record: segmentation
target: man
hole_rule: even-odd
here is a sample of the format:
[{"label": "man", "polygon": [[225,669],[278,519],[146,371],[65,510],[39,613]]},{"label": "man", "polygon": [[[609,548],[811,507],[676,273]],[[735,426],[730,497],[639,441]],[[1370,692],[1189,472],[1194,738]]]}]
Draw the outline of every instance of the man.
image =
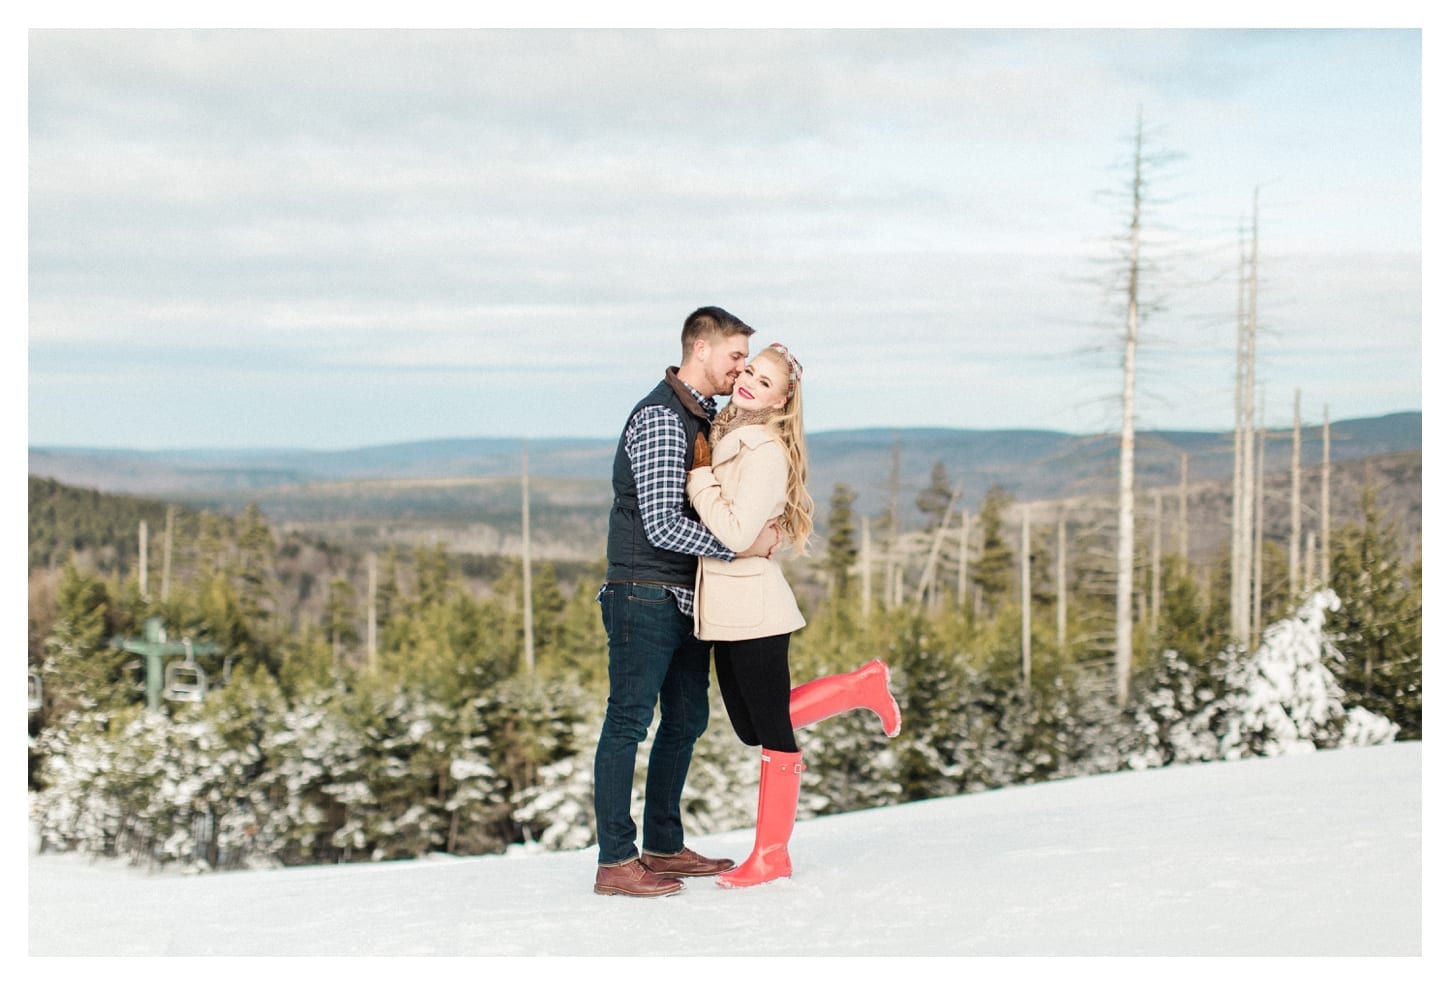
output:
[{"label": "man", "polygon": [[[698,557],[768,556],[780,538],[770,524],[751,548],[737,556],[702,526],[685,496],[685,479],[697,435],[708,435],[717,396],[729,395],[746,362],[752,328],[719,307],[702,307],[685,319],[680,367],[666,370],[665,377],[630,413],[617,447],[613,471],[614,498],[609,521],[606,582],[598,595],[609,644],[610,694],[596,753],[594,801],[599,850],[595,893],[650,897],[671,895],[684,888],[680,877],[713,875],[734,867],[731,860],[706,858],[684,846],[680,801],[695,742],[708,725],[709,645],[693,636],[694,589]],[[652,722],[656,702],[661,714],[647,766],[641,855],[636,849],[631,803],[636,753]]]}]

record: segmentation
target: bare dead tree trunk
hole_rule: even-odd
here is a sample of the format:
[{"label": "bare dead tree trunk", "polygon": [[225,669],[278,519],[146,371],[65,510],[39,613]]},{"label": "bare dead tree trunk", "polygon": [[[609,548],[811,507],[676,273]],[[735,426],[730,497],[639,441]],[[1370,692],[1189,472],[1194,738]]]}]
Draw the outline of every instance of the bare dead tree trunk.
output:
[{"label": "bare dead tree trunk", "polygon": [[890,608],[897,608],[902,602],[900,561],[898,556],[900,480],[900,463],[901,441],[898,433],[893,444],[890,478],[890,509],[886,548],[884,552],[885,572],[883,586],[883,593]]},{"label": "bare dead tree trunk", "polygon": [[175,508],[172,504],[167,506],[163,543],[163,556],[161,590],[161,602],[166,602],[169,597],[172,559],[174,516]]},{"label": "bare dead tree trunk", "polygon": [[1245,303],[1247,258],[1245,251],[1242,226],[1240,232],[1240,263],[1236,323],[1234,452],[1231,519],[1229,604],[1230,610],[1230,635],[1234,642],[1245,643],[1247,635],[1242,602],[1241,584],[1243,576],[1242,559],[1244,549],[1243,534],[1246,525],[1244,484],[1246,472],[1244,463],[1245,453],[1244,404],[1246,356],[1245,351],[1246,329]]},{"label": "bare dead tree trunk", "polygon": [[1261,422],[1257,435],[1257,466],[1255,470],[1255,502],[1252,550],[1253,564],[1251,612],[1251,647],[1257,648],[1263,624],[1263,608],[1262,585],[1263,580],[1264,498],[1263,465],[1265,459],[1266,431]]},{"label": "bare dead tree trunk", "polygon": [[142,599],[148,598],[148,575],[149,563],[148,554],[149,536],[147,520],[142,519],[139,523],[139,588]]},{"label": "bare dead tree trunk", "polygon": [[1324,406],[1321,493],[1320,540],[1319,550],[1320,560],[1319,578],[1321,586],[1326,587],[1330,584],[1330,470],[1330,423],[1328,404]]},{"label": "bare dead tree trunk", "polygon": [[1300,391],[1295,389],[1290,476],[1290,534],[1288,566],[1289,570],[1289,591],[1291,603],[1297,605],[1300,591],[1301,485],[1300,467],[1301,449]]},{"label": "bare dead tree trunk", "polygon": [[1231,594],[1231,617],[1233,637],[1238,642],[1247,644],[1252,633],[1253,613],[1252,597],[1255,466],[1254,435],[1256,431],[1256,370],[1255,361],[1256,339],[1258,227],[1258,189],[1255,189],[1250,247],[1239,286],[1241,290],[1237,400],[1238,412],[1235,442],[1236,458],[1235,513],[1236,531]]},{"label": "bare dead tree trunk", "polygon": [[869,620],[871,611],[872,579],[873,573],[872,568],[870,522],[869,518],[863,516],[862,521],[861,578],[862,586],[861,611],[863,621]]},{"label": "bare dead tree trunk", "polygon": [[1186,452],[1182,452],[1180,458],[1179,509],[1178,542],[1179,552],[1186,565],[1188,560],[1189,544],[1188,495],[1188,467],[1189,457]]},{"label": "bare dead tree trunk", "polygon": [[1060,657],[1066,657],[1067,623],[1067,611],[1066,516],[1064,511],[1059,511],[1057,528],[1056,577],[1057,590],[1056,595],[1056,614],[1057,650]]},{"label": "bare dead tree trunk", "polygon": [[1130,233],[1127,311],[1123,358],[1122,425],[1120,448],[1115,644],[1116,695],[1119,706],[1126,706],[1132,657],[1132,609],[1134,542],[1134,475],[1136,350],[1138,338],[1141,222],[1143,191],[1143,126],[1140,112],[1135,138]]},{"label": "bare dead tree trunk", "polygon": [[526,437],[523,441],[521,471],[522,528],[523,610],[524,661],[526,672],[532,677],[535,666],[531,558],[531,537],[529,499],[528,443]]},{"label": "bare dead tree trunk", "polygon": [[1022,508],[1021,531],[1021,608],[1022,660],[1024,689],[1030,688],[1032,651],[1031,630],[1031,564],[1030,505],[1024,504]]},{"label": "bare dead tree trunk", "polygon": [[1247,303],[1247,349],[1246,390],[1246,464],[1249,470],[1245,486],[1246,494],[1255,493],[1254,500],[1246,500],[1249,522],[1244,534],[1247,550],[1244,561],[1246,575],[1243,586],[1251,634],[1257,638],[1259,584],[1257,577],[1257,531],[1261,530],[1262,512],[1261,500],[1256,493],[1260,488],[1260,470],[1258,463],[1262,461],[1262,444],[1258,457],[1254,452],[1253,437],[1258,429],[1258,389],[1256,368],[1259,218],[1258,191],[1255,187],[1252,215]]},{"label": "bare dead tree trunk", "polygon": [[1162,599],[1162,537],[1163,515],[1161,490],[1154,489],[1154,520],[1151,549],[1150,617],[1149,621],[1150,633],[1156,638],[1158,631]]},{"label": "bare dead tree trunk", "polygon": [[934,535],[921,579],[918,586],[917,599],[919,604],[925,602],[929,588],[934,588],[936,568],[948,527],[948,520],[963,488],[959,483],[952,494],[941,521]]},{"label": "bare dead tree trunk", "polygon": [[970,528],[970,510],[964,508],[962,512],[962,521],[958,562],[957,606],[961,610],[965,611],[968,580],[968,551]]},{"label": "bare dead tree trunk", "polygon": [[378,623],[377,600],[377,557],[375,552],[369,552],[368,557],[368,593],[367,616],[367,662],[370,670],[375,670],[377,661],[377,635]]},{"label": "bare dead tree trunk", "polygon": [[1314,531],[1306,533],[1306,547],[1304,560],[1303,583],[1307,589],[1315,584],[1317,572],[1316,544]]}]

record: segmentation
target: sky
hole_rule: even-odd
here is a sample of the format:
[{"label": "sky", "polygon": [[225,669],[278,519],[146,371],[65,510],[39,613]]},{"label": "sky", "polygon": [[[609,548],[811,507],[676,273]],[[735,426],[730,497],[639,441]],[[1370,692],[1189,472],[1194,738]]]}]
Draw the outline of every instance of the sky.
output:
[{"label": "sky", "polygon": [[[1423,821],[1421,744],[1399,743],[1069,779],[799,821],[791,838],[792,878],[736,891],[693,878],[677,896],[645,901],[592,894],[596,850],[308,867],[202,875],[148,874],[120,863],[53,854],[28,854],[28,930],[24,951],[47,980],[71,970],[93,977],[95,957],[198,958],[188,969],[210,980],[255,982],[258,973],[316,977],[315,956],[354,960],[327,967],[342,978],[396,979],[410,966],[359,962],[380,956],[520,959],[519,974],[541,971],[540,959],[650,957],[690,981],[737,982],[754,967],[708,958],[800,956],[823,962],[811,970],[762,962],[759,971],[800,981],[963,981],[962,972],[996,975],[1112,971],[1111,981],[1290,982],[1431,981],[1444,959],[1443,886],[1430,866],[1443,860]],[[712,835],[687,834],[687,844],[708,855],[743,858],[754,837],[749,828]],[[1057,966],[1045,959],[1075,956],[1133,961]],[[270,963],[200,960],[223,956],[272,959]],[[900,963],[905,958],[974,959]],[[465,980],[486,969],[469,963]]]},{"label": "sky", "polygon": [[757,329],[755,349],[782,340],[803,362],[808,432],[866,427],[1041,428],[1088,434],[1119,427],[1132,138],[1141,112],[1147,162],[1136,426],[1149,429],[1231,430],[1241,258],[1257,218],[1256,375],[1264,421],[1288,427],[1297,393],[1309,421],[1422,409],[1422,36],[1412,15],[1384,27],[1193,28],[1019,29],[566,29],[318,30],[32,29],[26,38],[27,291],[26,415],[31,446],[348,448],[445,437],[615,437],[627,411],[679,357],[679,327],[696,306],[719,304]]}]

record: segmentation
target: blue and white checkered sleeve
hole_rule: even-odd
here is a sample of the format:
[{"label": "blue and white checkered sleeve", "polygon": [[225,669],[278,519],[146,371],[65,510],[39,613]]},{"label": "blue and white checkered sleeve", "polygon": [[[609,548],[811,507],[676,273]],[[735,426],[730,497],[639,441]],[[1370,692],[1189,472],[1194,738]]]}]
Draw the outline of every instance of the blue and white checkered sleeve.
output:
[{"label": "blue and white checkered sleeve", "polygon": [[652,406],[643,409],[632,419],[625,437],[626,450],[635,477],[643,526],[648,539],[657,548],[693,555],[703,555],[730,561],[736,556],[702,524],[684,515],[687,448],[684,429],[677,417],[664,407]]}]

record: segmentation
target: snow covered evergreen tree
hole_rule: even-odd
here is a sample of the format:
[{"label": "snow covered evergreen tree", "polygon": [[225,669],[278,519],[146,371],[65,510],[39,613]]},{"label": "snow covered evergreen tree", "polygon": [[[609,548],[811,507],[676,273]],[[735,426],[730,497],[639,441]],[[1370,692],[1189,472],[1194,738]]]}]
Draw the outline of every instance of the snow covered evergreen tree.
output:
[{"label": "snow covered evergreen tree", "polygon": [[[513,819],[521,831],[526,850],[568,851],[587,847],[595,842],[593,806],[592,750],[587,753],[580,751],[540,767],[532,784],[512,795]],[[598,728],[581,723],[576,727],[581,744],[589,731],[597,734]]]},{"label": "snow covered evergreen tree", "polygon": [[898,777],[903,800],[910,801],[946,796],[964,791],[968,772],[979,762],[970,732],[979,717],[971,712],[977,692],[970,684],[973,675],[964,657],[940,651],[931,638],[925,620],[917,617],[903,625],[888,645],[888,653],[882,658],[892,670],[893,689],[902,713],[902,733],[892,742],[899,769]]},{"label": "snow covered evergreen tree", "polygon": [[568,851],[587,846],[594,841],[593,806],[593,755],[601,723],[590,712],[594,705],[587,692],[571,680],[544,682],[524,680],[508,682],[492,695],[479,699],[478,705],[494,739],[494,763],[502,775],[512,809],[512,840],[522,839],[525,846]]},{"label": "snow covered evergreen tree", "polygon": [[290,865],[334,860],[336,851],[331,836],[345,809],[332,788],[348,763],[356,760],[362,740],[334,706],[341,699],[338,691],[315,691],[302,696],[278,715],[260,741],[266,764],[254,794],[263,805],[255,842],[257,853]]},{"label": "snow covered evergreen tree", "polygon": [[[755,826],[758,782],[760,775],[760,746],[746,747],[733,730],[717,689],[712,687],[710,721],[705,732],[696,743],[681,802],[687,843],[691,834],[725,831]],[[636,799],[642,806],[648,744],[643,744],[635,775]]]},{"label": "snow covered evergreen tree", "polygon": [[40,787],[31,798],[31,818],[39,836],[42,850],[79,851],[100,856],[115,852],[121,814],[108,788],[112,769],[112,747],[106,734],[112,714],[96,710],[68,712],[39,734],[36,745],[41,756]]},{"label": "snow covered evergreen tree", "polygon": [[[896,756],[896,739],[889,739],[883,734],[878,717],[868,709],[854,709],[795,730],[795,739],[803,755],[804,766],[797,816],[803,818],[867,809],[901,801],[900,764]],[[802,647],[799,655],[792,655],[792,682],[795,687],[823,676],[842,672],[842,668],[827,661],[841,659],[841,652],[829,647]],[[750,779],[746,792],[752,799],[758,779],[758,768]],[[900,677],[893,672],[891,687],[899,692],[902,686]],[[849,625],[849,619],[842,619],[840,625]]]},{"label": "snow covered evergreen tree", "polygon": [[1163,651],[1157,664],[1139,683],[1136,689],[1137,699],[1131,706],[1133,732],[1125,750],[1125,763],[1133,768],[1152,768],[1183,761],[1191,762],[1218,759],[1219,753],[1217,736],[1201,729],[1201,715],[1219,693],[1205,673],[1187,660],[1174,648]]},{"label": "snow covered evergreen tree", "polygon": [[796,732],[797,743],[804,754],[805,771],[803,775],[798,817],[805,818],[868,809],[897,803],[901,800],[900,765],[892,739],[885,738],[877,717],[870,711],[854,710],[824,720]]},{"label": "snow covered evergreen tree", "polygon": [[1228,681],[1226,729],[1220,740],[1220,752],[1224,759],[1295,753],[1336,744],[1343,720],[1342,692],[1323,662],[1323,626],[1325,609],[1338,608],[1339,600],[1331,593],[1317,593],[1301,609],[1297,618],[1277,622],[1265,631],[1261,645],[1250,660],[1231,669]]},{"label": "snow covered evergreen tree", "polygon": [[[1325,615],[1341,605],[1333,591],[1323,590],[1311,596],[1294,618],[1279,621],[1265,631],[1262,643],[1250,659],[1232,664],[1225,681],[1225,695],[1196,716],[1199,723],[1215,723],[1220,757],[1226,759],[1294,753],[1339,745],[1345,737],[1346,710],[1342,702],[1343,692],[1325,662],[1335,660],[1334,647],[1325,640]],[[1363,712],[1356,716],[1355,742],[1393,733],[1384,728],[1374,728]]]}]

